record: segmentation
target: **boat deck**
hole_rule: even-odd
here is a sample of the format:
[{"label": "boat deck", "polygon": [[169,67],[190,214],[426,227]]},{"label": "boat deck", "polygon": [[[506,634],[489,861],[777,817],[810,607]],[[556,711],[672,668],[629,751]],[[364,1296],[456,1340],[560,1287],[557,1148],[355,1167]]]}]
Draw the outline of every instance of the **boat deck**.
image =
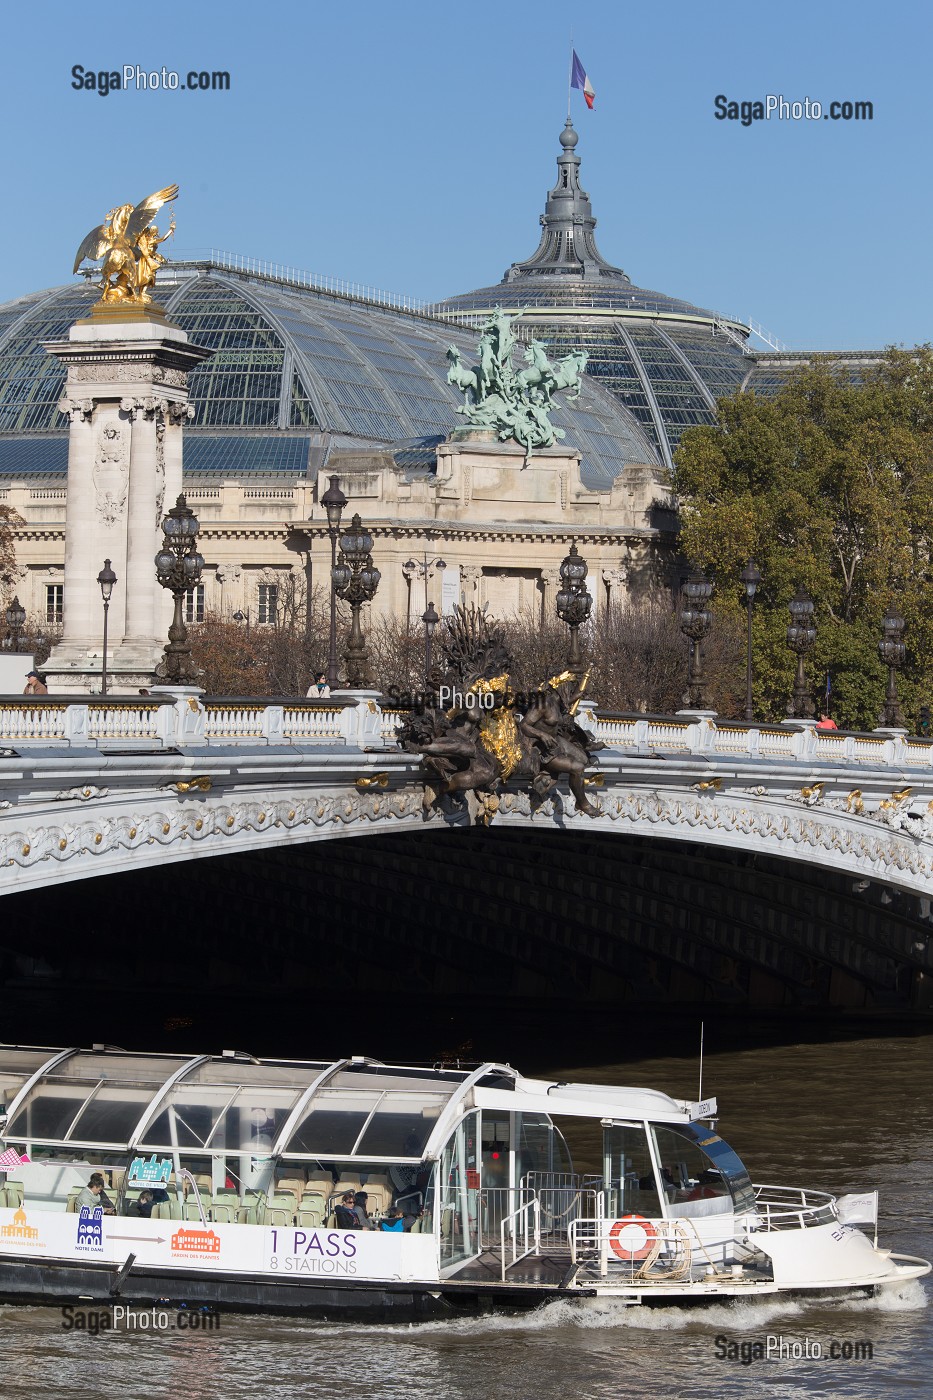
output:
[{"label": "boat deck", "polygon": [[[505,1286],[512,1285],[524,1287],[560,1288],[567,1285],[570,1276],[577,1272],[572,1262],[569,1249],[558,1248],[549,1249],[539,1255],[530,1254],[509,1267],[505,1279]],[[489,1249],[466,1265],[452,1277],[458,1282],[485,1283],[503,1286],[500,1251]]]}]

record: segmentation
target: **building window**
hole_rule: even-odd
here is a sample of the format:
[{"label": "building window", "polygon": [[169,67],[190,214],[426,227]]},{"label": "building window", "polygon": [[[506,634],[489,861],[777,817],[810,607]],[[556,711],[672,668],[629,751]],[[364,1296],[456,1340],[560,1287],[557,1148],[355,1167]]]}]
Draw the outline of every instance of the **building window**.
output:
[{"label": "building window", "polygon": [[205,586],[201,584],[190,590],[185,594],[184,615],[185,623],[202,623],[204,619],[205,593]]},{"label": "building window", "polygon": [[64,588],[63,584],[48,584],[46,588],[46,622],[52,624],[59,624],[63,622],[63,596]]},{"label": "building window", "polygon": [[258,620],[260,624],[275,624],[277,620],[278,585],[274,584],[260,583],[258,587]]}]

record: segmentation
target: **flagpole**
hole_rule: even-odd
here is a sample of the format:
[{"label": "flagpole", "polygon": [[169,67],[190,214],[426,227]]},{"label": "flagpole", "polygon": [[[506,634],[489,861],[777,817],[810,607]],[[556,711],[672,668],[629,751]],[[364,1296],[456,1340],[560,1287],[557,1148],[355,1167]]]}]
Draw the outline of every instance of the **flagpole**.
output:
[{"label": "flagpole", "polygon": [[569,123],[571,117],[571,101],[572,87],[573,61],[573,36],[571,30],[570,39],[570,55],[568,69],[568,85],[567,118]]}]

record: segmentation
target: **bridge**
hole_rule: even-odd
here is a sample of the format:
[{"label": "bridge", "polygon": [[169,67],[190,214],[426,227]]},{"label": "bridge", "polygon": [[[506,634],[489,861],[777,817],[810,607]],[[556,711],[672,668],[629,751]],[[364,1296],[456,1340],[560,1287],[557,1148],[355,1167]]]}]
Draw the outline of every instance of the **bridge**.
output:
[{"label": "bridge", "polygon": [[[232,984],[257,950],[246,913],[260,885],[283,896],[265,904],[277,976],[293,991],[318,963],[308,946],[308,926],[323,917],[342,929],[342,941],[377,980],[402,961],[410,990],[466,990],[599,1001],[717,1001],[788,1008],[810,1005],[927,1014],[933,1006],[933,742],[900,734],[823,732],[804,727],[587,712],[582,719],[605,742],[591,794],[601,811],[595,818],[578,813],[564,788],[533,812],[526,790],[509,785],[481,811],[450,799],[426,807],[420,763],[394,742],[401,715],[363,694],[330,701],[217,698],[178,692],[135,698],[65,697],[5,699],[0,706],[0,892],[12,897],[5,911],[34,900],[79,900],[78,885],[137,901],[143,924],[170,884],[195,908],[224,909],[225,934],[211,956]],[[0,940],[20,970],[23,950]],[[49,961],[61,970],[61,947]]]}]

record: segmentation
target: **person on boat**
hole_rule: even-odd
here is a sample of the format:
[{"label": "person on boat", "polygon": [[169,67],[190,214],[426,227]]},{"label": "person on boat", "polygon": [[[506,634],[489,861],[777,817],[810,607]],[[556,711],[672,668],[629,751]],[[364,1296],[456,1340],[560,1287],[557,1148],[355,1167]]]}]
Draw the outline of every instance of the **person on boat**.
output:
[{"label": "person on boat", "polygon": [[398,1207],[391,1207],[384,1218],[380,1222],[378,1227],[380,1231],[389,1232],[401,1232],[405,1229],[404,1218]]},{"label": "person on boat", "polygon": [[165,1203],[170,1200],[168,1193],[162,1188],[146,1189],[141,1192],[137,1203],[139,1217],[150,1219],[154,1205]]},{"label": "person on boat", "polygon": [[112,1201],[107,1197],[104,1187],[105,1185],[102,1173],[95,1172],[90,1175],[88,1185],[80,1191],[76,1199],[76,1205],[79,1210],[83,1207],[91,1208],[102,1207],[104,1214],[115,1215],[115,1208]]},{"label": "person on boat", "polygon": [[367,1204],[369,1194],[364,1191],[354,1192],[353,1203],[353,1209],[358,1221],[358,1228],[372,1230],[376,1228],[374,1223],[368,1213]]},{"label": "person on boat", "polygon": [[355,1230],[360,1228],[360,1223],[354,1207],[354,1192],[348,1191],[343,1194],[340,1202],[335,1207],[336,1228],[347,1230]]}]

